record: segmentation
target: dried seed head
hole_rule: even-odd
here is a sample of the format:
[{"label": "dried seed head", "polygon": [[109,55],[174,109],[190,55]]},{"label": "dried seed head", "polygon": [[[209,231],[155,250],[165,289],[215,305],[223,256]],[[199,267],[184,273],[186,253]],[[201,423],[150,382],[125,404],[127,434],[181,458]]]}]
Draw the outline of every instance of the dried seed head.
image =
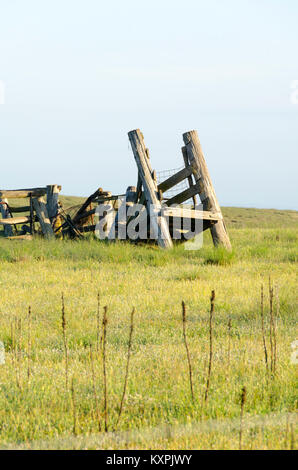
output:
[{"label": "dried seed head", "polygon": [[212,303],[215,299],[215,290],[212,290],[211,294],[211,298],[210,299]]},{"label": "dried seed head", "polygon": [[134,306],[131,313],[131,328],[130,326],[131,332],[132,332],[134,328],[134,323],[133,323],[135,311],[135,310]]},{"label": "dried seed head", "polygon": [[104,310],[103,321],[103,326],[106,326],[107,324],[107,306],[104,306]]},{"label": "dried seed head", "polygon": [[182,301],[182,318],[183,322],[186,322],[186,309],[184,301]]},{"label": "dried seed head", "polygon": [[243,406],[245,404],[246,400],[246,389],[245,385],[242,389],[241,394],[241,406]]},{"label": "dried seed head", "polygon": [[66,326],[65,312],[64,297],[63,292],[61,297],[62,305],[62,327],[63,331],[65,330]]}]

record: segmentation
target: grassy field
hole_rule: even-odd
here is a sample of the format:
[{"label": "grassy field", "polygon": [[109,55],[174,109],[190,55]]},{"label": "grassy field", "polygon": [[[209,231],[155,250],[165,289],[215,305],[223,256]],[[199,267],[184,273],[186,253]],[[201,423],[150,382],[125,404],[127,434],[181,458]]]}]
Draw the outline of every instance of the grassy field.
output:
[{"label": "grassy field", "polygon": [[[297,366],[291,362],[291,344],[297,337],[297,212],[233,208],[223,208],[233,247],[233,253],[213,249],[209,234],[205,236],[203,249],[196,251],[185,251],[182,244],[167,253],[155,247],[135,246],[124,243],[109,244],[96,240],[47,242],[40,239],[29,242],[0,240],[0,271],[1,293],[0,316],[0,340],[4,342],[6,354],[5,364],[0,365],[0,448],[56,448],[239,449],[240,401],[241,388],[245,385],[247,392],[243,415],[242,449],[266,449],[293,448],[295,444],[297,397]],[[276,374],[266,373],[261,325],[260,290],[263,282],[264,292],[266,342],[270,369],[270,336],[268,280],[270,275],[274,286],[274,312],[276,316],[277,348]],[[99,432],[96,405],[97,396],[101,426],[104,431],[104,400],[103,361],[100,347],[97,354],[97,294],[100,298],[100,322],[104,306],[108,307],[106,359],[108,432]],[[216,294],[213,327],[213,354],[208,401],[204,401],[209,357],[209,325],[210,295],[213,288]],[[122,414],[117,425],[117,419],[124,382],[131,311],[135,307],[134,330],[127,388]],[[181,304],[182,299],[186,305],[186,332],[192,367],[194,401],[191,397],[187,356],[183,339]],[[66,390],[64,344],[61,323],[61,295],[63,291],[65,301],[66,335],[68,354],[68,385]],[[90,357],[90,343],[93,350],[95,388]],[[64,202],[69,205],[76,203],[76,199],[68,198]],[[31,309],[31,328],[28,316],[29,305]]]}]

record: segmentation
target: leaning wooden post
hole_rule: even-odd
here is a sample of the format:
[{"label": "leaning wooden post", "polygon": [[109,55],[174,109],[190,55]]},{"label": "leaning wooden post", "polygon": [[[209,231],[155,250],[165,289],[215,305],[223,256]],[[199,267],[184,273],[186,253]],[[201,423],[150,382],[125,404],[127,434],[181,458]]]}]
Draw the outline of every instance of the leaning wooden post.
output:
[{"label": "leaning wooden post", "polygon": [[152,172],[142,133],[139,129],[128,132],[128,134],[140,177],[142,182],[147,203],[147,211],[150,211],[150,221],[154,237],[155,237],[160,247],[165,248],[172,248],[173,245],[166,219],[161,214],[161,203],[158,197],[158,191],[156,182],[152,179]]},{"label": "leaning wooden post", "polygon": [[57,216],[58,210],[59,195],[61,188],[61,186],[55,185],[47,185],[47,204],[46,204],[48,215],[51,221]]},{"label": "leaning wooden post", "polygon": [[[183,138],[186,148],[189,161],[193,168],[193,173],[196,181],[199,187],[199,194],[204,210],[215,212],[221,214],[221,209],[218,202],[202,150],[197,131],[193,130],[183,134]],[[223,219],[213,224],[211,228],[210,227],[214,245],[223,245],[226,249],[231,250],[231,244]]]},{"label": "leaning wooden post", "polygon": [[[181,148],[182,152],[183,158],[185,165],[185,167],[188,167],[189,163],[189,159],[187,154],[186,147],[184,146]],[[193,185],[192,175],[191,174],[186,178],[188,179],[189,187],[191,188]],[[192,198],[193,199],[194,207],[195,209],[197,205],[197,199],[195,194]]]},{"label": "leaning wooden post", "polygon": [[46,206],[46,204],[43,197],[38,197],[40,198],[33,198],[32,200],[35,211],[41,226],[42,231],[45,237],[49,239],[54,237],[54,233],[48,214]]},{"label": "leaning wooden post", "polygon": [[[8,203],[7,199],[0,199],[0,209],[2,216],[3,219],[12,218],[8,209]],[[4,225],[4,233],[5,237],[12,236],[13,234],[13,233],[11,225]]]}]

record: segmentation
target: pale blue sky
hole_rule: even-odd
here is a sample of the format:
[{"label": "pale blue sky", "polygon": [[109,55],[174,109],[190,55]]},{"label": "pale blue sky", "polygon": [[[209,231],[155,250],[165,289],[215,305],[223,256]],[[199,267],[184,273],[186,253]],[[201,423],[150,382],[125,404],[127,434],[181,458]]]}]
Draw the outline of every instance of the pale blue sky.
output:
[{"label": "pale blue sky", "polygon": [[223,205],[297,209],[298,104],[291,103],[291,82],[298,79],[298,0],[292,0],[149,0],[102,1],[88,0],[0,0],[0,79],[6,83],[5,104],[0,105],[0,122],[1,188],[31,187],[54,183],[62,184],[64,194],[87,195],[100,186],[115,193],[123,193],[128,185],[136,184],[136,169],[126,132],[136,128],[142,129],[151,154],[152,166],[158,170],[181,167],[182,132],[197,128],[219,201]]}]

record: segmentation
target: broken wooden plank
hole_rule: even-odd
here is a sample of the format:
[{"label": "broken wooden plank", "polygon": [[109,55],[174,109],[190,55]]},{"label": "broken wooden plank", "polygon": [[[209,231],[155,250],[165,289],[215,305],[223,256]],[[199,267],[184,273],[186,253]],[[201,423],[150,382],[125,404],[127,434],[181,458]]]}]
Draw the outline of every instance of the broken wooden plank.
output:
[{"label": "broken wooden plank", "polygon": [[[189,161],[193,168],[193,172],[196,182],[199,187],[199,191],[204,210],[208,210],[217,213],[221,213],[221,209],[219,205],[208,169],[205,160],[199,139],[197,132],[193,130],[183,134],[183,138],[188,155]],[[215,223],[211,228],[211,232],[214,244],[216,246],[220,244],[231,251],[231,243],[225,227],[224,220],[222,219]],[[204,199],[202,196],[204,193]]]},{"label": "broken wooden plank", "polygon": [[109,195],[111,195],[112,194],[108,192],[104,192],[102,188],[98,188],[95,192],[88,197],[82,205],[76,214],[73,218],[73,223],[76,223],[79,219],[80,215],[85,212],[88,207],[93,202],[97,202],[97,198],[103,198]]},{"label": "broken wooden plank", "polygon": [[146,150],[142,133],[139,129],[128,132],[128,134],[134,156],[145,193],[147,205],[147,210],[150,211],[150,221],[154,237],[157,241],[159,246],[163,248],[172,248],[173,245],[166,219],[161,215],[161,203],[158,198],[157,189],[157,185],[152,178],[152,171]]},{"label": "broken wooden plank", "polygon": [[91,225],[87,226],[79,227],[77,228],[78,232],[83,233],[91,232],[95,232],[96,228],[96,225]]},{"label": "broken wooden plank", "polygon": [[96,212],[96,208],[95,208],[93,209],[92,209],[88,211],[81,213],[83,214],[78,215],[77,220],[78,221],[80,221],[82,219],[90,217],[90,216],[95,214]]}]

